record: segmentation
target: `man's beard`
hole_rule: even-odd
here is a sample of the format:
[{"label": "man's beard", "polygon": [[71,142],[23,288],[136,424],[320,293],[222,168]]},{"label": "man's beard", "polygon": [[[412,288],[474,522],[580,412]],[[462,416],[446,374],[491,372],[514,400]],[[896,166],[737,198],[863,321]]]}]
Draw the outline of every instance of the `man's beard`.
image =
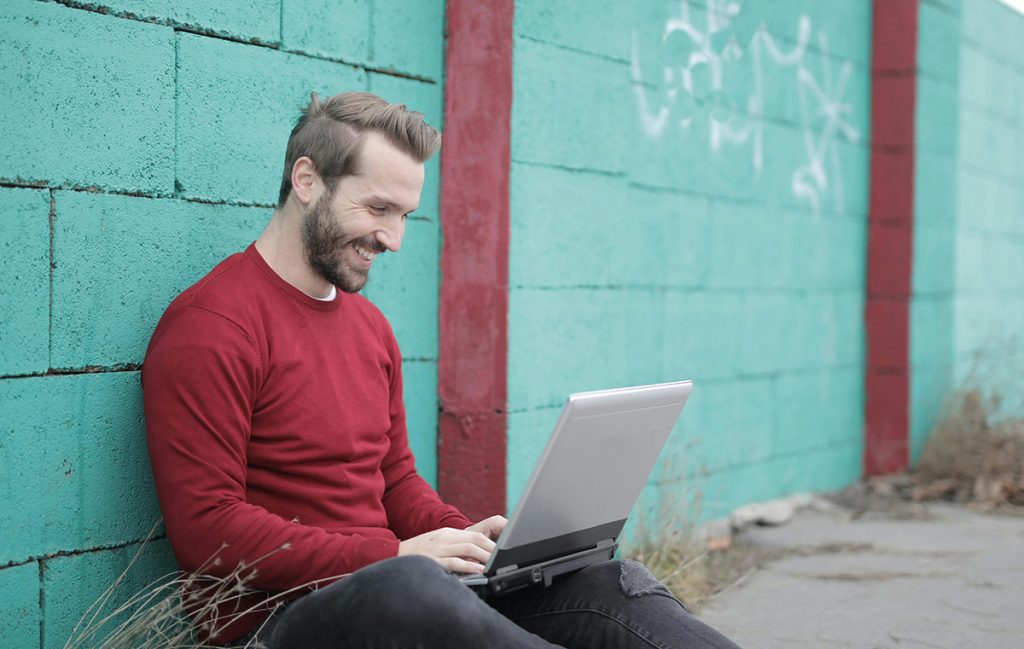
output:
[{"label": "man's beard", "polygon": [[[330,207],[333,197],[333,191],[326,191],[305,214],[301,226],[302,235],[306,250],[307,260],[312,269],[327,281],[346,293],[356,293],[365,286],[369,272],[365,269],[351,266],[344,258],[346,243],[350,243],[349,237],[343,228],[335,222]],[[378,241],[371,235],[355,242],[370,252],[383,252]]]}]

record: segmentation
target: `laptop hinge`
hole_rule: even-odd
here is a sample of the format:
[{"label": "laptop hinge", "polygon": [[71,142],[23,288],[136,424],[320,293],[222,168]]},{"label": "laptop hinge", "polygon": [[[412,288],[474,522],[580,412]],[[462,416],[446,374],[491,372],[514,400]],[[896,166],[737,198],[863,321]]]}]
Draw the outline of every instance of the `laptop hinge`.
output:
[{"label": "laptop hinge", "polygon": [[616,544],[616,540],[613,538],[609,539],[606,539],[598,542],[595,547],[598,549],[610,547],[614,546]]},{"label": "laptop hinge", "polygon": [[515,571],[519,569],[518,564],[511,564],[500,568],[495,572],[496,576],[504,575]]}]

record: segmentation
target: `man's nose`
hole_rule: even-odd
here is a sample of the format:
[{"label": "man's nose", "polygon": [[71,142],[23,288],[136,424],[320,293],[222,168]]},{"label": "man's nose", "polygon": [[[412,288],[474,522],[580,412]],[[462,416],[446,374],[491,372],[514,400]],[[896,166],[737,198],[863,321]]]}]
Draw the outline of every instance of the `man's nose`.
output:
[{"label": "man's nose", "polygon": [[394,252],[399,251],[404,233],[404,220],[399,219],[386,224],[379,229],[376,234],[377,241],[389,251]]}]

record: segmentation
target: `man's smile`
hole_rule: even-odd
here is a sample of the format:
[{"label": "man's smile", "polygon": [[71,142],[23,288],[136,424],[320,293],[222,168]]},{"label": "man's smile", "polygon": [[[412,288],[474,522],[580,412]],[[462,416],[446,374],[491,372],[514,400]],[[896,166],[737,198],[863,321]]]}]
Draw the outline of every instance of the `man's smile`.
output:
[{"label": "man's smile", "polygon": [[372,262],[378,253],[369,250],[365,248],[357,243],[352,243],[353,248],[360,258],[368,264]]}]

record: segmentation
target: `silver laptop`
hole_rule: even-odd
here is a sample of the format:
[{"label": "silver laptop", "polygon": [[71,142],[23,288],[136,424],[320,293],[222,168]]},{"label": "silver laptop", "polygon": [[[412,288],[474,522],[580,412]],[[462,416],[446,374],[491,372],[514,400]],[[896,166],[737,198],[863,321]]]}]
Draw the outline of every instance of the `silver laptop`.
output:
[{"label": "silver laptop", "polygon": [[571,394],[517,505],[499,539],[482,575],[462,575],[461,580],[483,596],[503,594],[535,584],[549,586],[556,577],[611,558],[617,548],[618,538],[692,389],[692,381],[678,382]]}]

